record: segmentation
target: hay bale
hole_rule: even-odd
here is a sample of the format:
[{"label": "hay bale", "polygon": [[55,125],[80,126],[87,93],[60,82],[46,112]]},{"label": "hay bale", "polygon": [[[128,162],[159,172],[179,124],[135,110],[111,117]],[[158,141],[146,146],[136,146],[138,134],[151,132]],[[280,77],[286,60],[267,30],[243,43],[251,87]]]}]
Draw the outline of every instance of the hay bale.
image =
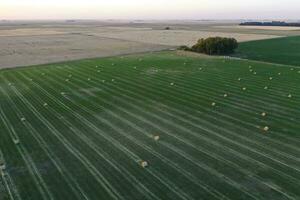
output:
[{"label": "hay bale", "polygon": [[273,80],[273,77],[269,77],[269,80]]},{"label": "hay bale", "polygon": [[70,81],[68,80],[70,79],[65,79],[66,82]]},{"label": "hay bale", "polygon": [[149,166],[148,162],[146,161],[141,161],[140,163],[141,167],[145,168]]},{"label": "hay bale", "polygon": [[254,75],[258,74],[256,73],[258,72],[253,72]]},{"label": "hay bale", "polygon": [[292,98],[292,95],[290,94],[289,93],[288,98]]},{"label": "hay bale", "polygon": [[227,96],[228,98],[228,94],[224,94],[225,99]]},{"label": "hay bale", "polygon": [[243,79],[239,78],[238,77],[238,81],[241,81]]},{"label": "hay bale", "polygon": [[174,83],[170,83],[171,86],[174,86]]},{"label": "hay bale", "polygon": [[213,101],[211,105],[213,106],[216,106],[216,103],[214,102]]},{"label": "hay bale", "polygon": [[242,90],[245,91],[248,89],[245,87],[243,87]]},{"label": "hay bale", "polygon": [[91,81],[91,78],[86,79],[89,81]]},{"label": "hay bale", "polygon": [[253,69],[248,70],[251,72],[253,72]]},{"label": "hay bale", "polygon": [[266,126],[262,129],[267,132],[268,130],[269,132],[269,128],[270,127]]},{"label": "hay bale", "polygon": [[265,112],[262,112],[261,114],[264,118],[267,114]]},{"label": "hay bale", "polygon": [[114,79],[110,80],[113,82],[116,80]]},{"label": "hay bale", "polygon": [[268,90],[268,86],[265,86],[264,89],[267,90]]},{"label": "hay bale", "polygon": [[153,135],[155,136],[153,137],[155,141],[158,141],[160,138],[161,137],[157,135]]},{"label": "hay bale", "polygon": [[293,68],[289,69],[292,71],[295,69]]},{"label": "hay bale", "polygon": [[61,95],[65,95],[65,92],[61,92]]},{"label": "hay bale", "polygon": [[100,73],[102,71],[98,70],[97,69],[97,73]]},{"label": "hay bale", "polygon": [[49,105],[46,103],[43,104],[44,108],[45,107]]},{"label": "hay bale", "polygon": [[202,69],[200,66],[199,70],[201,71]]},{"label": "hay bale", "polygon": [[279,71],[278,75],[280,76],[281,74]]},{"label": "hay bale", "polygon": [[23,117],[21,119],[22,122],[26,121],[26,119],[27,118]]}]

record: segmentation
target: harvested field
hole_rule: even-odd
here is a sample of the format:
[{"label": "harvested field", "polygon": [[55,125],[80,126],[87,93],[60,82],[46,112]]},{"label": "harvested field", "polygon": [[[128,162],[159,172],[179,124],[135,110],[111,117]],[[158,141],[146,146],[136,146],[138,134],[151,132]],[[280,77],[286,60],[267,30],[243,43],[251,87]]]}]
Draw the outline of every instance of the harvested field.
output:
[{"label": "harvested field", "polygon": [[188,45],[192,45],[196,43],[198,39],[203,38],[218,36],[223,37],[231,37],[236,38],[239,42],[256,40],[260,40],[279,37],[280,36],[269,35],[251,34],[229,33],[216,32],[202,31],[196,31],[174,30],[159,30],[129,31],[125,30],[123,31],[119,30],[118,32],[98,33],[94,33],[99,36],[113,38],[117,39],[121,39],[138,42],[142,42],[151,44],[155,44],[173,46]]},{"label": "harvested field", "polygon": [[260,199],[287,200],[300,198],[300,138],[299,134],[300,128],[300,81],[298,72],[283,66],[234,59],[191,57],[173,52],[162,52],[157,53],[84,60],[23,68],[0,70],[0,148],[6,165],[6,169],[0,179],[1,197],[8,200],[10,193],[14,199],[34,200],[47,199],[59,200],[74,199],[106,200],[115,199],[127,200],[144,199],[197,200],[201,198],[209,200],[219,199],[244,200]]},{"label": "harvested field", "polygon": [[[201,37],[217,36],[234,37],[241,41],[257,40],[282,36],[297,31],[285,31],[281,32],[268,30],[269,31],[231,29],[232,24],[227,25],[228,28],[216,28],[216,24],[221,25],[227,22],[175,21],[143,21],[139,22],[109,21],[77,21],[70,23],[62,21],[53,22],[41,21],[18,21],[14,22],[0,22],[0,68],[40,64],[86,58],[98,57],[102,57],[141,52],[145,52],[173,48],[180,45],[192,45]],[[164,31],[166,26],[170,26],[172,30]]]}]

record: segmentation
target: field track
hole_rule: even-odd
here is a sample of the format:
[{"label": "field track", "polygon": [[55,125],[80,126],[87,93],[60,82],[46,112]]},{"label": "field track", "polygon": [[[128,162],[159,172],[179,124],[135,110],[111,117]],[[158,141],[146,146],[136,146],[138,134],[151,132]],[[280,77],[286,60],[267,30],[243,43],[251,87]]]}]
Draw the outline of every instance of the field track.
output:
[{"label": "field track", "polygon": [[[178,56],[173,51],[127,56],[85,60],[0,71],[0,150],[6,169],[1,169],[0,199],[49,200],[64,199],[118,199],[122,200],[147,199],[182,199],[186,200],[211,199],[250,199],[295,200],[300,199],[300,109],[300,68],[253,62],[235,59]],[[148,168],[140,166],[143,161],[148,162]]]}]

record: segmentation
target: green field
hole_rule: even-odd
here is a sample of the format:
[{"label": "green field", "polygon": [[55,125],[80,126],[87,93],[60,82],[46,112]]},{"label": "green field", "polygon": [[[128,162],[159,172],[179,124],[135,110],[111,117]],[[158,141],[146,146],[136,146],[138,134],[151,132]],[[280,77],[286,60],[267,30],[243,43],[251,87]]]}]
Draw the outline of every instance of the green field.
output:
[{"label": "green field", "polygon": [[[7,169],[1,170],[0,199],[46,200],[51,199],[67,200],[82,199],[107,200],[113,199],[128,200],[160,199],[164,200],[235,199],[262,199],[279,200],[300,198],[300,77],[299,68],[232,59],[191,57],[178,55],[174,52],[161,52],[120,57],[93,59],[0,71],[0,150]],[[141,160],[149,164],[145,169],[141,165]]]},{"label": "green field", "polygon": [[237,51],[237,56],[240,57],[249,59],[281,64],[292,65],[300,66],[300,36],[294,36],[292,37],[288,37],[272,39],[255,41],[246,42],[240,43],[239,47]]}]

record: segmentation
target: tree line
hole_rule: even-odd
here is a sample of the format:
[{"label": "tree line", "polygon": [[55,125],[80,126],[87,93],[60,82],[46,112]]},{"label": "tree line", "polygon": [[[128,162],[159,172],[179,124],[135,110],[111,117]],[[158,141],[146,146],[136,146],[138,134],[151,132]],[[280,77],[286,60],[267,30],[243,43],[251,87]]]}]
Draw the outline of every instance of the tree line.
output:
[{"label": "tree line", "polygon": [[207,54],[210,55],[226,55],[234,53],[234,50],[237,49],[238,45],[238,44],[237,40],[233,38],[215,37],[210,37],[206,39],[199,39],[197,43],[191,47],[186,46],[182,46],[178,48],[181,50],[190,51]]}]

